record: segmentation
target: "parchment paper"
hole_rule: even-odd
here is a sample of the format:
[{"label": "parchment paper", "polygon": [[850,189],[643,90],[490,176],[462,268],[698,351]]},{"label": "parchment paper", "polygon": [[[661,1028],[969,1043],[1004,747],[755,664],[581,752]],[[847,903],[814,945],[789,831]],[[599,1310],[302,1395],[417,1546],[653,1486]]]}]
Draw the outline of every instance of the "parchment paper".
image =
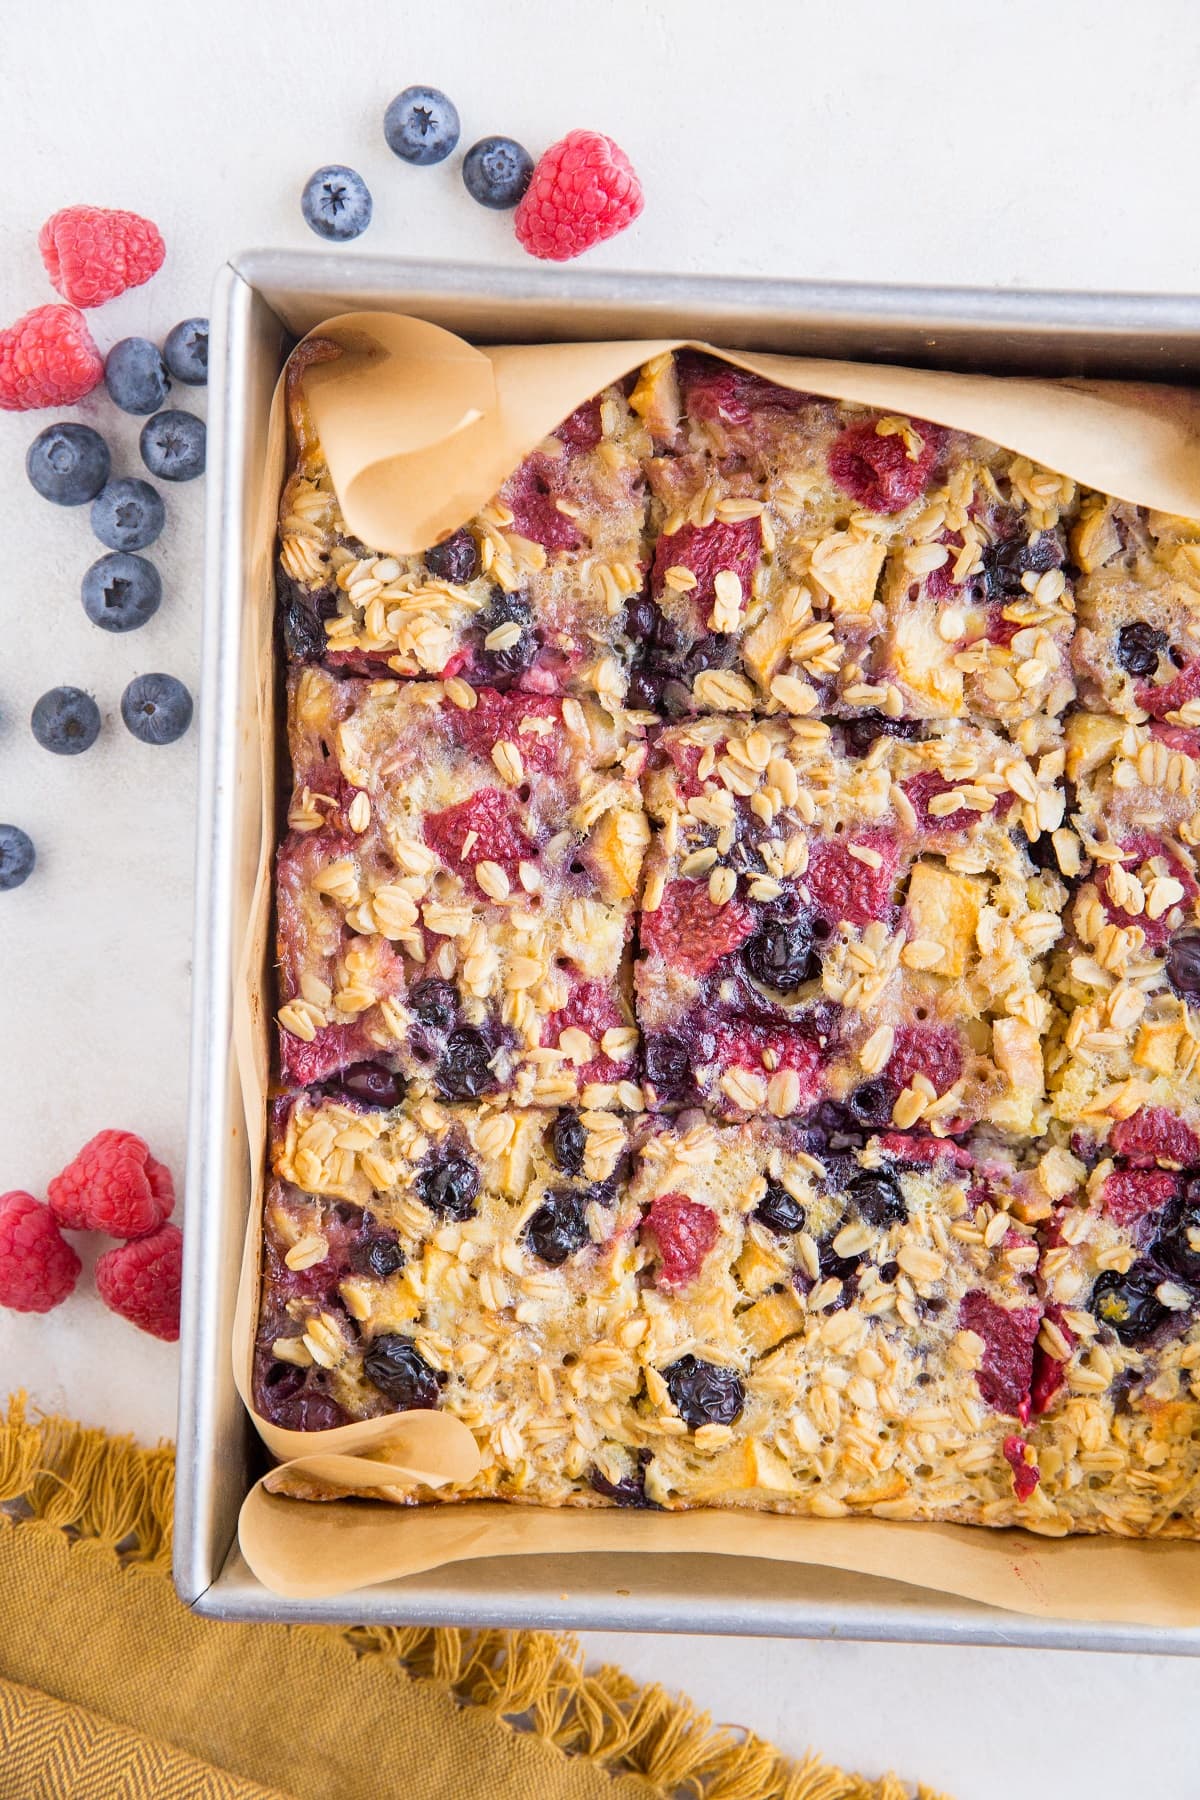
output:
[{"label": "parchment paper", "polygon": [[[716,1509],[664,1514],[598,1508],[552,1509],[488,1502],[399,1507],[384,1501],[304,1502],[269,1493],[261,1482],[246,1497],[239,1523],[240,1548],[259,1579],[282,1596],[307,1597],[342,1592],[473,1557],[570,1552],[704,1552],[829,1566],[880,1576],[1022,1612],[1067,1619],[1180,1626],[1200,1624],[1200,1545],[1080,1536],[1054,1540],[1019,1531],[861,1519],[825,1521]],[[340,315],[309,334],[339,343],[343,355],[307,368],[305,392],[347,523],[363,541],[393,554],[419,552],[470,518],[528,452],[585,399],[681,339],[478,349],[427,322],[378,312]],[[1200,394],[1150,384],[1013,380],[727,351],[696,345],[783,385],[965,429],[1116,497],[1165,512],[1200,517]],[[234,1047],[251,1143],[264,1143],[270,1068],[272,855],[276,831],[275,750],[278,713],[273,651],[275,517],[288,454],[283,378],[274,395],[267,458],[246,596],[254,696],[242,776],[262,789],[254,898],[234,993]],[[253,1412],[251,1377],[260,1267],[263,1158],[255,1166],[234,1332],[234,1373],[239,1392],[271,1453],[301,1474],[363,1493],[467,1483],[480,1467],[475,1439],[461,1421],[435,1411],[393,1415],[314,1434],[283,1431]]]}]

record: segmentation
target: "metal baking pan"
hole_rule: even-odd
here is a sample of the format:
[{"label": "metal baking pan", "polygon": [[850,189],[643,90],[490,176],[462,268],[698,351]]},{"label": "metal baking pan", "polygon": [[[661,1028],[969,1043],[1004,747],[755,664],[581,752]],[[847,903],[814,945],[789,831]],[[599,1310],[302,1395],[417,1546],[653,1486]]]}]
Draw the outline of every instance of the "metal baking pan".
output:
[{"label": "metal baking pan", "polygon": [[1030,374],[1126,376],[1181,381],[1200,379],[1200,297],[919,289],[481,267],[319,253],[252,252],[223,267],[213,297],[197,904],[174,1573],[178,1593],[197,1613],[230,1618],[620,1629],[985,1644],[1200,1654],[1200,1630],[1075,1624],[1027,1617],[872,1577],[755,1559],[681,1554],[483,1558],[332,1599],[282,1601],[259,1584],[238,1554],[235,1524],[242,1499],[264,1466],[264,1453],[234,1390],[229,1349],[251,1167],[261,1149],[243,1117],[229,1048],[233,960],[250,909],[255,825],[237,788],[238,759],[257,755],[242,647],[246,558],[261,503],[266,429],[272,391],[291,343],[324,317],[369,307],[409,312],[483,342],[690,335],[741,347]]}]

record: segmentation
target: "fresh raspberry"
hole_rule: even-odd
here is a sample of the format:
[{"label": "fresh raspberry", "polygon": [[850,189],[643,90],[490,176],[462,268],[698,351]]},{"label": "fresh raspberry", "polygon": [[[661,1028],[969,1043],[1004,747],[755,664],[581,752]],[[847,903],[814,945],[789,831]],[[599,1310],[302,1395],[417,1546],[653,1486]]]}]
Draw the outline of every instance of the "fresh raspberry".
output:
[{"label": "fresh raspberry", "polygon": [[89,1141],[62,1173],[48,1184],[49,1204],[58,1222],[69,1229],[102,1231],[113,1237],[136,1238],[156,1230],[172,1213],[175,1197],[170,1171],[151,1156],[146,1142],[131,1132],[105,1129]]},{"label": "fresh raspberry", "polygon": [[511,880],[515,880],[519,862],[532,854],[533,846],[519,827],[513,803],[507,794],[495,787],[484,787],[462,802],[426,816],[424,823],[424,839],[453,871],[464,866],[473,870],[480,861],[491,861],[502,867]]},{"label": "fresh raspberry", "polygon": [[1034,1454],[1019,1436],[1009,1435],[1003,1439],[1002,1448],[1003,1454],[1013,1471],[1013,1485],[1017,1500],[1023,1502],[1029,1499],[1037,1488],[1040,1478],[1040,1470],[1034,1460],[1029,1460]]},{"label": "fresh raspberry", "polygon": [[[888,833],[868,829],[849,842],[838,839],[818,840],[811,845],[807,870],[803,878],[819,914],[831,925],[844,921],[859,927],[889,915],[899,856],[898,845]],[[853,848],[875,852],[881,860],[877,868],[849,854]]]},{"label": "fresh raspberry", "polygon": [[641,941],[668,965],[698,978],[707,974],[754,933],[756,919],[752,910],[734,899],[720,908],[711,902],[706,881],[684,878],[668,883],[657,910],[641,915]]},{"label": "fresh raspberry", "polygon": [[1109,1147],[1137,1168],[1151,1168],[1155,1162],[1184,1168],[1200,1161],[1200,1139],[1190,1127],[1163,1106],[1137,1109],[1128,1119],[1116,1122],[1110,1134]]},{"label": "fresh raspberry", "polygon": [[521,536],[540,543],[548,551],[579,549],[584,540],[573,517],[559,510],[556,500],[568,497],[562,489],[560,460],[535,451],[523,461],[504,484],[499,496],[513,514],[513,530]]},{"label": "fresh raspberry", "polygon": [[964,1296],[959,1306],[958,1321],[960,1327],[974,1332],[983,1339],[985,1346],[981,1367],[976,1371],[976,1379],[982,1398],[997,1411],[1019,1417],[1023,1422],[1028,1418],[1031,1402],[1030,1392],[1033,1374],[1034,1348],[1042,1317],[1037,1305],[1009,1310],[995,1302],[982,1290],[972,1290]]},{"label": "fresh raspberry", "polygon": [[593,131],[575,130],[548,149],[535,166],[528,189],[517,208],[514,221],[517,240],[533,257],[558,261],[568,260],[626,228],[642,211],[644,202],[640,182],[627,157],[612,139]]},{"label": "fresh raspberry", "polygon": [[[1048,1411],[1053,1398],[1066,1381],[1066,1365],[1052,1356],[1038,1344],[1035,1348],[1033,1377],[1031,1387],[1031,1409],[1034,1416],[1039,1416]],[[1064,1310],[1057,1303],[1051,1302],[1045,1306],[1045,1315],[1057,1326],[1069,1348],[1075,1345],[1075,1335],[1066,1321]]]},{"label": "fresh raspberry", "polygon": [[923,442],[918,455],[911,457],[904,434],[880,435],[875,419],[852,425],[842,431],[830,449],[828,463],[830,475],[835,484],[874,514],[898,513],[918,498],[928,486],[942,442],[941,429],[924,421],[912,420],[912,427]]},{"label": "fresh raspberry", "polygon": [[149,280],[162,265],[166,248],[156,225],[135,213],[77,204],[57,212],[46,221],[39,232],[38,246],[52,285],[73,305],[93,308]]},{"label": "fresh raspberry", "polygon": [[676,1192],[655,1199],[642,1219],[640,1232],[653,1240],[658,1252],[660,1264],[657,1276],[657,1286],[668,1290],[680,1288],[695,1279],[707,1255],[716,1243],[720,1228],[717,1216],[711,1209]]},{"label": "fresh raspberry", "polygon": [[[444,715],[449,717],[456,735],[465,748],[484,759],[489,759],[496,744],[502,740],[517,745],[525,769],[544,772],[554,769],[563,753],[562,704],[560,699],[516,691],[503,693],[485,686],[476,691],[476,704],[473,709],[447,708]],[[520,729],[527,718],[550,719],[558,729],[542,732]]]},{"label": "fresh raspberry", "polygon": [[919,1073],[926,1075],[939,1095],[945,1093],[959,1078],[962,1068],[962,1048],[958,1032],[950,1026],[902,1026],[896,1030],[893,1051],[885,1070],[886,1079],[900,1089],[911,1087],[914,1076]]},{"label": "fresh raspberry", "polygon": [[[917,816],[918,826],[922,831],[932,834],[967,830],[976,824],[983,815],[966,806],[939,816],[929,812],[930,803],[935,797],[953,792],[960,784],[951,782],[935,771],[929,770],[913,776],[901,785]],[[995,806],[986,816],[994,819],[1005,817],[1015,798],[1010,791],[997,796]]]},{"label": "fresh raspberry", "polygon": [[49,1208],[27,1193],[16,1191],[0,1196],[0,1305],[21,1312],[46,1313],[67,1297],[75,1287],[81,1268],[79,1257],[63,1237]]},{"label": "fresh raspberry", "polygon": [[153,1233],[110,1250],[100,1257],[95,1268],[96,1286],[102,1300],[112,1310],[145,1332],[171,1343],[179,1337],[182,1235],[177,1226],[165,1224]]},{"label": "fresh raspberry", "polygon": [[758,518],[731,523],[717,520],[705,527],[686,524],[676,533],[658,538],[653,565],[652,590],[656,596],[663,594],[665,573],[671,567],[690,569],[696,578],[696,586],[687,592],[705,625],[715,602],[715,579],[718,572],[728,569],[739,578],[743,598],[749,595],[758,560],[761,541],[761,526]]},{"label": "fresh raspberry", "polygon": [[1180,710],[1184,705],[1200,696],[1200,658],[1188,664],[1172,681],[1159,685],[1149,682],[1139,684],[1136,690],[1137,704],[1154,718],[1161,719],[1171,712]]},{"label": "fresh raspberry", "polygon": [[104,364],[81,313],[71,306],[51,304],[36,308],[0,333],[0,410],[19,411],[73,404],[88,394],[103,380]]},{"label": "fresh raspberry", "polygon": [[1104,1213],[1119,1226],[1129,1226],[1147,1214],[1164,1206],[1177,1194],[1179,1185],[1177,1177],[1168,1171],[1124,1169],[1114,1171],[1104,1181],[1101,1196]]}]

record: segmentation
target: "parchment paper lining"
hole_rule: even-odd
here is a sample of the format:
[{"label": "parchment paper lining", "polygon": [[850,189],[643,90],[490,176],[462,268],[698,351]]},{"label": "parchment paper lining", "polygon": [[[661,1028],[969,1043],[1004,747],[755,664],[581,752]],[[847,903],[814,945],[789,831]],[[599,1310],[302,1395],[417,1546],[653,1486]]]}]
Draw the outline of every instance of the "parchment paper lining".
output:
[{"label": "parchment paper lining", "polygon": [[[1194,1543],[1091,1538],[1044,1539],[1025,1532],[861,1519],[826,1521],[715,1509],[667,1515],[604,1509],[553,1509],[489,1502],[407,1507],[356,1500],[317,1505],[269,1494],[259,1482],[243,1504],[239,1527],[241,1551],[259,1579],[279,1594],[299,1598],[342,1592],[476,1557],[608,1551],[739,1555],[854,1570],[1045,1617],[1182,1627],[1200,1624],[1200,1555]],[[309,369],[305,389],[345,518],[361,540],[393,553],[418,552],[472,516],[527,453],[582,401],[680,339],[477,349],[438,327],[390,313],[343,314],[310,333],[340,342],[344,356]],[[1200,395],[1150,384],[1012,380],[724,351],[697,345],[783,385],[965,429],[1128,502],[1200,518]],[[234,1050],[252,1145],[264,1141],[270,1069],[272,856],[275,838],[274,539],[278,495],[286,473],[286,424],[282,377],[274,396],[259,515],[246,596],[255,704],[241,776],[261,790],[257,878],[234,994]],[[474,1439],[461,1421],[434,1411],[394,1415],[319,1433],[285,1432],[254,1413],[251,1373],[258,1300],[264,1167],[256,1160],[234,1329],[234,1373],[239,1392],[271,1454],[315,1478],[358,1490],[466,1483],[480,1466]]]}]

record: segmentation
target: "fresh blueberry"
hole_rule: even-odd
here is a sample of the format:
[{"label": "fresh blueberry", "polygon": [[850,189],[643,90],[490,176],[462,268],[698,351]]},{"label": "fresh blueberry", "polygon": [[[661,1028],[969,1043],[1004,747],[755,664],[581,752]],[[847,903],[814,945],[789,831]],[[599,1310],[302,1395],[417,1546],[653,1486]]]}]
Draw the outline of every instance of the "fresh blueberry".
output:
[{"label": "fresh blueberry", "polygon": [[476,1098],[495,1087],[496,1079],[489,1065],[493,1053],[480,1032],[472,1027],[462,1027],[449,1034],[437,1072],[437,1085],[444,1098],[463,1100]]},{"label": "fresh blueberry", "polygon": [[385,112],[384,135],[389,147],[398,157],[414,165],[427,166],[442,162],[456,147],[460,134],[459,116],[452,102],[436,88],[416,85],[405,89],[392,100]]},{"label": "fresh blueberry", "polygon": [[589,1194],[565,1189],[551,1191],[544,1202],[532,1215],[525,1228],[525,1240],[535,1255],[551,1266],[560,1266],[573,1254],[591,1241],[586,1215]]},{"label": "fresh blueberry", "polygon": [[1151,677],[1155,674],[1160,656],[1168,650],[1169,640],[1166,632],[1156,629],[1144,621],[1138,620],[1120,627],[1117,637],[1117,661],[1122,669],[1137,678]]},{"label": "fresh blueberry", "polygon": [[421,1199],[436,1215],[461,1221],[469,1218],[476,1212],[480,1181],[478,1168],[466,1156],[450,1154],[419,1171],[414,1184]]},{"label": "fresh blueberry", "polygon": [[121,715],[129,731],[141,741],[155,746],[173,743],[187,731],[193,712],[192,696],[184,684],[173,676],[155,672],[136,677],[127,686],[121,700]]},{"label": "fresh blueberry", "polygon": [[138,479],[124,478],[109,482],[92,503],[91,524],[94,535],[111,550],[129,552],[145,549],[157,540],[165,524],[165,508],[159,493],[147,483]]},{"label": "fresh blueberry", "polygon": [[345,165],[325,165],[310,175],[302,194],[301,205],[305,221],[316,234],[328,240],[342,242],[356,238],[368,228],[372,215],[372,197],[362,177]]},{"label": "fresh blueberry", "polygon": [[153,414],[163,406],[171,386],[168,368],[157,346],[143,337],[130,337],[118,341],[108,353],[105,364],[105,384],[112,402],[126,412],[139,415]]},{"label": "fresh blueberry", "polygon": [[36,852],[32,841],[26,833],[18,827],[8,824],[0,824],[0,891],[9,891],[22,885],[32,872],[36,861]]},{"label": "fresh blueberry", "polygon": [[163,480],[187,481],[204,473],[206,458],[206,431],[204,421],[194,415],[178,409],[171,409],[155,415],[143,426],[139,440],[142,458],[150,473]]},{"label": "fresh blueberry", "polygon": [[31,717],[31,725],[34,737],[43,748],[60,755],[77,755],[91,747],[99,733],[101,721],[99,709],[91,696],[74,687],[62,686],[48,691],[35,704]]},{"label": "fresh blueberry", "polygon": [[50,425],[33,440],[26,454],[26,470],[29,481],[39,495],[56,504],[67,506],[80,505],[93,500],[107,482],[110,469],[110,453],[104,439],[92,427],[72,422]]},{"label": "fresh blueberry", "polygon": [[161,578],[155,566],[143,557],[118,550],[101,557],[88,568],[81,583],[84,609],[92,623],[107,631],[124,632],[137,629],[146,623],[159,608],[162,593]]},{"label": "fresh blueberry", "polygon": [[208,379],[209,323],[207,318],[195,317],[183,321],[173,327],[166,337],[163,347],[163,354],[168,368],[175,379],[186,385],[204,386]]},{"label": "fresh blueberry", "polygon": [[363,1369],[368,1380],[401,1410],[430,1409],[437,1407],[439,1396],[439,1383],[436,1373],[420,1354],[411,1338],[400,1334],[383,1334],[374,1338],[364,1356]]},{"label": "fresh blueberry", "polygon": [[776,1236],[788,1235],[803,1229],[806,1219],[806,1211],[802,1204],[778,1181],[768,1180],[765,1195],[754,1210],[753,1216]]},{"label": "fresh blueberry", "polygon": [[693,1430],[710,1423],[730,1425],[739,1417],[744,1405],[744,1387],[737,1370],[701,1360],[689,1352],[661,1372],[680,1418]]},{"label": "fresh blueberry", "polygon": [[576,1176],[582,1173],[588,1134],[576,1110],[572,1108],[563,1108],[557,1114],[552,1128],[551,1139],[555,1161],[565,1175]]},{"label": "fresh blueberry", "polygon": [[462,169],[464,183],[471,197],[485,207],[500,210],[515,207],[528,189],[534,166],[533,159],[520,143],[499,135],[478,140],[466,153]]},{"label": "fresh blueberry", "polygon": [[477,542],[468,528],[462,527],[441,543],[425,551],[424,560],[427,570],[437,578],[460,586],[473,579],[479,572],[480,560]]}]

